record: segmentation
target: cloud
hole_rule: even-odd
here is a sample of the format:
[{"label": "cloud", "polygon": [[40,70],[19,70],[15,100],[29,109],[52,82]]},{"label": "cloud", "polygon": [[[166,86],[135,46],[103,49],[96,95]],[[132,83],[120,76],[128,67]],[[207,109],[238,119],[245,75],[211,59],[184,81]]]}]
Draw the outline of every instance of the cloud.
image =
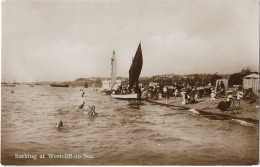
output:
[{"label": "cloud", "polygon": [[128,76],[128,71],[130,67],[132,58],[135,54],[139,41],[142,45],[144,62],[141,76],[149,76],[157,74],[174,73],[178,74],[187,73],[230,73],[239,71],[246,66],[258,69],[259,27],[259,7],[258,2],[238,0],[225,2],[221,1],[184,0],[160,1],[139,1],[71,1],[67,2],[59,1],[26,1],[22,2],[8,1],[4,3],[2,13],[3,21],[2,61],[2,73],[4,78],[19,78],[19,80],[54,80],[73,80],[79,77],[100,76],[110,77],[110,59],[115,49],[118,62],[118,76]]}]

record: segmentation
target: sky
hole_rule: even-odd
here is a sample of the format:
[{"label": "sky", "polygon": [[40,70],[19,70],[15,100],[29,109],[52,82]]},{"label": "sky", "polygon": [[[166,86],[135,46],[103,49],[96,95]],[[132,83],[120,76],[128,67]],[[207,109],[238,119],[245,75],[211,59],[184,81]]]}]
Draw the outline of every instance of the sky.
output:
[{"label": "sky", "polygon": [[259,0],[134,0],[75,0],[45,0],[29,1],[7,0],[2,2],[2,49],[1,54],[2,60],[1,64],[2,80],[22,82],[49,81],[71,81],[81,77],[109,77],[111,72],[111,59],[113,50],[115,50],[117,61],[117,75],[127,77],[129,69],[139,43],[141,42],[143,57],[143,68],[140,76],[149,76],[165,74],[221,73],[225,74],[239,72],[242,68],[249,67],[253,70],[259,70]]}]

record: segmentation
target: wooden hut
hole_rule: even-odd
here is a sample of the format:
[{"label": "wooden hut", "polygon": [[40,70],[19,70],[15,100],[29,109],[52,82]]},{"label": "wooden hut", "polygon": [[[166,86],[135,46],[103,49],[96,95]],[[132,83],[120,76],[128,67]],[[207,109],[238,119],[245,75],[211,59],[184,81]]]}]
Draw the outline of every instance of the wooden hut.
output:
[{"label": "wooden hut", "polygon": [[259,75],[257,74],[252,74],[245,76],[243,79],[243,90],[250,89],[252,89],[252,92],[257,96],[259,96]]}]

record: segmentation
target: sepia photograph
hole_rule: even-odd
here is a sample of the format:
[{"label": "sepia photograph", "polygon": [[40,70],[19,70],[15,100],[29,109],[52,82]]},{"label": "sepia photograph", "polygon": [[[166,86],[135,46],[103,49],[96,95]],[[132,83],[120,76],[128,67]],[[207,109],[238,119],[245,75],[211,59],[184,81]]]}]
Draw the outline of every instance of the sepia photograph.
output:
[{"label": "sepia photograph", "polygon": [[172,165],[259,165],[259,0],[253,0],[50,0],[1,0],[1,165],[139,165]]}]

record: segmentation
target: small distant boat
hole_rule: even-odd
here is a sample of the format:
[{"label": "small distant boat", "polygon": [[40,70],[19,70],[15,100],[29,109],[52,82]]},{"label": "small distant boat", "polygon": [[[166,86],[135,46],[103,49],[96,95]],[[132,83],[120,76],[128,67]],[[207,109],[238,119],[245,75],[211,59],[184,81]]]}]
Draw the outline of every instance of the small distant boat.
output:
[{"label": "small distant boat", "polygon": [[42,85],[38,82],[38,78],[37,81],[35,85]]},{"label": "small distant boat", "polygon": [[6,84],[7,84],[5,81],[5,77],[3,82],[1,82],[1,85]]},{"label": "small distant boat", "polygon": [[50,86],[55,87],[69,87],[69,85],[67,84],[50,84]]},{"label": "small distant boat", "polygon": [[13,84],[0,84],[3,86],[15,87],[17,85]]},{"label": "small distant boat", "polygon": [[122,94],[112,94],[110,95],[114,98],[121,99],[141,99],[141,91],[138,84],[138,80],[140,75],[143,63],[142,53],[141,44],[142,43],[140,43],[137,49],[135,56],[132,61],[132,64],[129,71],[129,90],[133,90],[132,89],[135,83],[136,85],[136,90],[139,90],[138,93]]},{"label": "small distant boat", "polygon": [[34,84],[30,84],[30,87],[35,87],[35,85]]},{"label": "small distant boat", "polygon": [[16,85],[15,86],[16,80],[14,84],[13,82],[12,85],[9,80],[9,83],[6,83],[4,78],[4,82],[0,84],[3,86],[15,87]]}]

